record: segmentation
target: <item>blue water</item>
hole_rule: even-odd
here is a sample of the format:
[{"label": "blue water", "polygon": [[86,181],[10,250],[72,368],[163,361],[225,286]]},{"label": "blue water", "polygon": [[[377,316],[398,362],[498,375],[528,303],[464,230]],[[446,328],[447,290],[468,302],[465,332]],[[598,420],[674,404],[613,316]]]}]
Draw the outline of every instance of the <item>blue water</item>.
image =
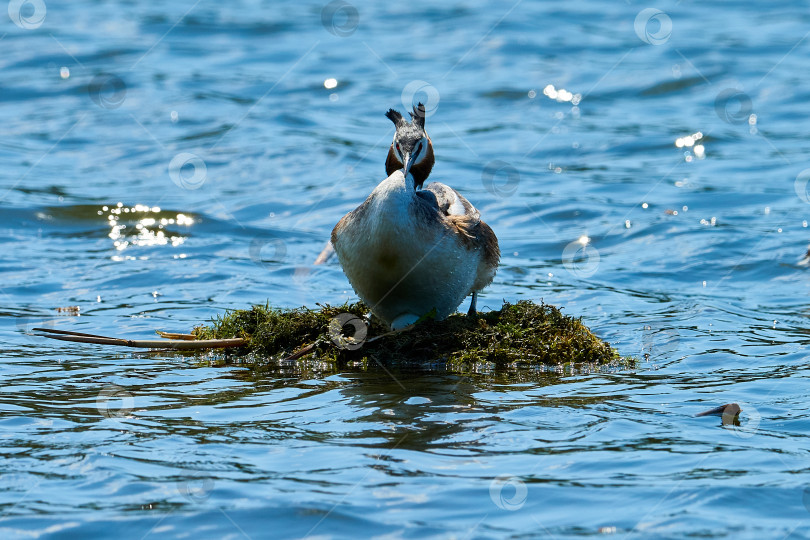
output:
[{"label": "blue water", "polygon": [[[4,538],[285,538],[426,537],[807,538],[810,534],[808,267],[798,264],[810,241],[808,177],[810,11],[801,2],[488,2],[467,0],[451,3],[145,2],[12,2],[0,26],[0,441],[0,535]],[[437,163],[431,178],[448,183],[470,198],[499,236],[503,257],[496,280],[479,301],[484,310],[522,299],[543,300],[579,317],[623,354],[641,358],[635,371],[528,374],[519,371],[453,373],[436,366],[330,370],[323,366],[254,368],[216,355],[199,358],[49,341],[26,334],[35,325],[145,339],[156,329],[185,331],[223,311],[265,301],[288,307],[354,299],[337,262],[312,267],[334,224],[381,182],[393,128],[383,112],[426,100]],[[738,426],[694,414],[731,401],[743,407]]]}]

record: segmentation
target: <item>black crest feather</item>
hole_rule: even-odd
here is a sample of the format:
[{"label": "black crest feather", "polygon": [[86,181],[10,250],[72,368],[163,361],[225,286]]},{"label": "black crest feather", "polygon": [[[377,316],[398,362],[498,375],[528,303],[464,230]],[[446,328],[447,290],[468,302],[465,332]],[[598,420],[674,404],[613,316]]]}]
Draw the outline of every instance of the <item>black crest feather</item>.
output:
[{"label": "black crest feather", "polygon": [[397,111],[393,109],[389,109],[385,116],[391,120],[397,127],[404,121],[402,115]]},{"label": "black crest feather", "polygon": [[426,111],[425,107],[420,101],[417,106],[413,107],[413,111],[410,115],[413,122],[424,130],[425,123]]}]

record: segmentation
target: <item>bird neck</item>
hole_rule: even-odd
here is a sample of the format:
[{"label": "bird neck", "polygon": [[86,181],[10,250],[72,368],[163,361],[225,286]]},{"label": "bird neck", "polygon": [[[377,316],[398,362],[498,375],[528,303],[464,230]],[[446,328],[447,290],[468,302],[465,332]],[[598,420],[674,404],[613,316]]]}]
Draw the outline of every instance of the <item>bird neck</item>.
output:
[{"label": "bird neck", "polygon": [[[423,184],[429,175],[435,162],[435,158],[431,141],[428,136],[428,146],[426,155],[422,161],[411,166],[409,173],[414,177],[414,187],[417,189],[421,188]],[[386,174],[390,176],[395,171],[403,168],[403,163],[398,159],[392,143],[385,163],[386,169]]]}]

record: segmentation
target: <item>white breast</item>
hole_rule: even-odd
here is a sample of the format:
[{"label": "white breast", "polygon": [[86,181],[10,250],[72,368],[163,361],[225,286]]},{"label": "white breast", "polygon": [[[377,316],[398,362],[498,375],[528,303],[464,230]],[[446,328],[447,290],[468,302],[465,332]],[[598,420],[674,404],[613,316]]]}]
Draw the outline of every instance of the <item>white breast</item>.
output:
[{"label": "white breast", "polygon": [[[444,318],[451,314],[471,292],[475,280],[479,256],[466,248],[438,216],[426,217],[424,201],[418,201],[412,188],[412,177],[404,178],[401,171],[397,171],[377,186],[368,199],[336,227],[335,249],[345,273],[360,298],[371,308],[373,313],[388,323],[420,317],[435,310],[438,318]],[[452,203],[448,206],[464,212],[463,202]]]}]

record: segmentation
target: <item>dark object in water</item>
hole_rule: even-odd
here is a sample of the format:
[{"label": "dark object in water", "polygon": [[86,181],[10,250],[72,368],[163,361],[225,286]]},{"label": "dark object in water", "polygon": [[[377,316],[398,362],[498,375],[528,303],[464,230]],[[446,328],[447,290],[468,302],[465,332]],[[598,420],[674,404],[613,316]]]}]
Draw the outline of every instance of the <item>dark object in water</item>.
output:
[{"label": "dark object in water", "polygon": [[730,403],[713,408],[694,415],[697,417],[710,416],[720,416],[721,418],[722,425],[739,425],[739,415],[742,410],[740,406],[736,403]]}]

